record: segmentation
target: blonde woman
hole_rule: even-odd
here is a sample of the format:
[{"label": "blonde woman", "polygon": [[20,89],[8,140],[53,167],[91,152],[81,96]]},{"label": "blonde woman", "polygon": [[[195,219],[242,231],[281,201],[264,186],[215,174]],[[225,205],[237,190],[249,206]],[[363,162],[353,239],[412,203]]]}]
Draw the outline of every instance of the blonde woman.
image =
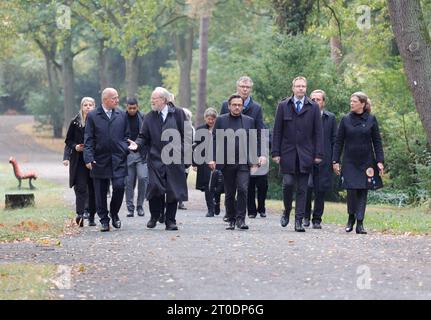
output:
[{"label": "blonde woman", "polygon": [[93,183],[92,179],[90,177],[90,172],[86,167],[83,158],[85,124],[88,113],[95,108],[95,100],[89,96],[82,98],[79,112],[71,122],[67,134],[65,142],[67,148],[72,151],[70,152],[69,179],[69,185],[71,189],[73,186],[76,198],[76,223],[82,228],[84,224],[84,213],[87,201],[88,202],[89,220],[89,226],[95,226],[95,199]]}]

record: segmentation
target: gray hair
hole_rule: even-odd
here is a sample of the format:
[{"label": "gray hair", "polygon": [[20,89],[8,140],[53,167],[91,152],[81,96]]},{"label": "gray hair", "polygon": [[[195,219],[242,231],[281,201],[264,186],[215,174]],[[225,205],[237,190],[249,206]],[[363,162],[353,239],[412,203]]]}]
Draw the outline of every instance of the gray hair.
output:
[{"label": "gray hair", "polygon": [[158,93],[161,98],[165,99],[165,102],[172,102],[171,100],[173,96],[171,94],[168,90],[162,87],[156,87],[153,92],[154,93]]},{"label": "gray hair", "polygon": [[313,96],[313,93],[318,93],[322,94],[322,97],[325,102],[326,98],[326,94],[325,91],[324,91],[320,89],[315,89],[317,90],[312,91],[310,95],[310,98],[312,94]]},{"label": "gray hair", "polygon": [[211,108],[207,108],[204,113],[204,118],[208,117],[212,117],[217,118],[218,114],[218,111],[217,113],[216,109],[209,107]]},{"label": "gray hair", "polygon": [[242,76],[237,80],[236,84],[237,86],[242,82],[250,82],[251,86],[253,86],[253,82],[251,78],[247,76]]},{"label": "gray hair", "polygon": [[106,88],[102,91],[101,96],[102,103],[105,99],[106,99],[107,95],[113,91],[115,91],[117,94],[117,90],[113,88]]}]

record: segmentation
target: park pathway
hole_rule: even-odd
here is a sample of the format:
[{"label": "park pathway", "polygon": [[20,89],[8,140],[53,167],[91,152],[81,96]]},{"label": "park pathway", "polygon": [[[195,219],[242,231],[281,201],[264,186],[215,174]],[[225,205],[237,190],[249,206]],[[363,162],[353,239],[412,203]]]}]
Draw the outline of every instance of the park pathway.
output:
[{"label": "park pathway", "polygon": [[[374,233],[366,235],[346,234],[340,226],[324,225],[322,230],[307,229],[306,233],[295,233],[291,225],[282,229],[279,224],[279,213],[270,212],[267,218],[248,219],[249,231],[227,231],[221,217],[205,218],[205,203],[203,194],[192,190],[187,211],[178,210],[177,219],[180,230],[176,232],[168,232],[160,225],[151,231],[145,227],[149,215],[147,207],[145,217],[126,218],[124,205],[120,214],[123,224],[122,228],[108,233],[100,233],[97,228],[84,227],[78,234],[61,238],[61,246],[46,247],[31,243],[0,244],[0,263],[17,262],[46,263],[64,266],[63,270],[72,270],[72,277],[68,287],[52,290],[52,294],[59,299],[253,299],[431,299],[431,238],[427,236],[399,236]],[[64,193],[66,202],[73,206],[73,193],[67,187],[67,172],[61,163],[61,155],[35,146],[30,138],[16,134],[15,126],[24,121],[32,121],[30,117],[0,117],[0,159],[3,163],[12,153],[17,157],[27,157],[26,166],[37,166],[42,177],[59,183],[59,192]]]}]

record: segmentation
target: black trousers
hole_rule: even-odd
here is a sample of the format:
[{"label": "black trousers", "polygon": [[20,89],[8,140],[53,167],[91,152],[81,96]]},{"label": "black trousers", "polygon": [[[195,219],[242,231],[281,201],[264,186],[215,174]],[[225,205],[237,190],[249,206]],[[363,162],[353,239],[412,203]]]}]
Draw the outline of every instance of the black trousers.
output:
[{"label": "black trousers", "polygon": [[309,173],[297,173],[295,174],[283,174],[283,198],[284,206],[286,214],[290,214],[292,207],[293,195],[296,184],[296,192],[295,215],[295,219],[302,221],[305,214],[306,198],[308,185]]},{"label": "black trousers", "polygon": [[112,184],[112,193],[109,212],[111,213],[111,216],[118,216],[119,211],[121,207],[123,200],[125,188],[125,177],[118,178],[106,179],[96,178],[93,179],[96,199],[96,207],[101,223],[109,223],[110,219],[108,215],[107,200],[107,195],[110,183]]},{"label": "black trousers", "polygon": [[356,219],[361,221],[364,220],[367,198],[368,190],[366,189],[347,189],[347,204],[348,214],[351,215],[355,215]]},{"label": "black trousers", "polygon": [[314,202],[313,215],[312,222],[315,223],[321,223],[324,210],[324,203],[325,191],[316,191],[312,188],[308,188],[307,193],[305,216],[303,217],[310,219],[312,210],[311,211],[312,203],[312,198],[314,192]]},{"label": "black trousers", "polygon": [[[249,184],[248,189],[248,202],[247,207],[248,215],[253,214],[251,215],[255,215],[258,213],[266,213],[265,202],[267,196],[268,186],[268,178],[266,174],[261,176],[250,176]],[[257,209],[256,206],[256,188],[257,190]]]},{"label": "black trousers", "polygon": [[225,197],[225,201],[226,215],[229,221],[233,221],[239,219],[245,219],[247,204],[247,198],[249,178],[250,174],[249,167],[246,165],[226,165],[222,171],[224,178]]},{"label": "black trousers", "polygon": [[210,213],[214,213],[215,205],[215,196],[214,192],[211,192],[209,186],[206,186],[205,189],[205,198],[207,206],[208,212]]},{"label": "black trousers", "polygon": [[96,210],[96,206],[95,193],[94,189],[93,180],[90,176],[90,172],[85,166],[84,161],[78,163],[76,171],[74,190],[76,199],[76,213],[79,215],[83,215],[86,207],[91,217],[94,217]]},{"label": "black trousers", "polygon": [[174,223],[176,224],[176,215],[178,203],[177,201],[169,203],[166,202],[166,198],[164,194],[163,196],[158,197],[154,197],[148,200],[149,202],[149,207],[151,215],[151,219],[157,220],[160,216],[160,215],[165,209],[165,224],[168,225]]}]

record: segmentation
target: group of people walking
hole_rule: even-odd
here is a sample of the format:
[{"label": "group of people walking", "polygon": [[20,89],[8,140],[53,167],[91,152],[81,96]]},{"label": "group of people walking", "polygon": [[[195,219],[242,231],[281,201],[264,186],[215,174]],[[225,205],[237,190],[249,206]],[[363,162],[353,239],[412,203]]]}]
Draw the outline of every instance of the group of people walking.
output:
[{"label": "group of people walking", "polygon": [[[283,228],[289,224],[293,200],[295,196],[295,231],[302,232],[312,224],[313,229],[321,229],[325,194],[332,189],[333,173],[340,176],[341,187],[347,189],[347,204],[348,220],[345,232],[351,232],[356,222],[356,233],[366,234],[363,224],[368,190],[382,187],[381,177],[384,169],[384,156],[377,120],[371,113],[371,102],[363,92],[353,93],[350,99],[351,111],[342,118],[338,127],[334,114],[325,109],[326,95],[323,90],[315,90],[307,97],[307,79],[299,76],[292,81],[292,95],[282,100],[278,105],[271,134],[263,120],[263,109],[251,96],[253,85],[252,79],[245,76],[238,79],[236,91],[223,104],[219,115],[215,109],[209,107],[204,114],[205,124],[195,130],[192,126],[190,112],[175,105],[172,93],[161,87],[156,88],[151,95],[151,111],[144,115],[140,112],[137,100],[128,97],[125,112],[118,108],[119,97],[116,89],[108,88],[102,91],[102,103],[97,109],[93,98],[82,98],[80,112],[71,122],[67,135],[64,161],[70,161],[70,187],[75,187],[77,224],[83,226],[84,212],[89,211],[89,225],[95,225],[95,212],[100,217],[101,231],[109,231],[111,219],[113,228],[121,228],[121,222],[118,214],[126,192],[127,217],[145,215],[143,204],[145,197],[149,202],[150,219],[146,226],[153,229],[158,223],[165,223],[166,230],[177,230],[176,213],[178,206],[188,200],[187,173],[190,167],[197,171],[196,188],[204,192],[207,208],[206,217],[219,216],[221,193],[225,193],[225,217],[228,230],[238,229],[247,230],[246,218],[266,217],[265,201],[268,189],[268,160],[270,152],[274,162],[278,164],[282,177],[284,210],[280,222]],[[112,188],[111,200],[108,208],[107,200],[110,184]],[[134,206],[134,192],[138,183],[137,202]],[[173,131],[179,136],[174,135],[166,136]]]}]

